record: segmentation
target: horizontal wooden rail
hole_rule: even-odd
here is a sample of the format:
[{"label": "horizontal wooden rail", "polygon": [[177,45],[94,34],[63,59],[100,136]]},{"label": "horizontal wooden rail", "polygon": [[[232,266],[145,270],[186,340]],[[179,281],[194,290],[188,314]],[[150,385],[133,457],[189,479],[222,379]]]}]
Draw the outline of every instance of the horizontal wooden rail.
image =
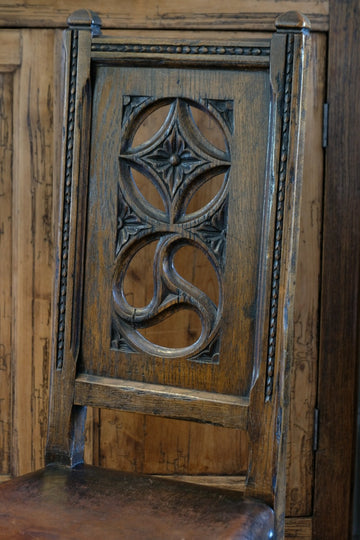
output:
[{"label": "horizontal wooden rail", "polygon": [[248,416],[248,399],[240,397],[152,384],[116,379],[85,374],[80,374],[75,381],[75,394],[74,401],[76,405],[100,407],[164,416],[169,418],[188,419],[233,428],[246,429]]},{"label": "horizontal wooden rail", "polygon": [[[87,0],[86,5],[87,9],[97,11],[103,22],[103,28],[125,28],[182,29],[261,30],[274,31],[274,22],[279,13],[294,10],[300,11],[307,15],[311,21],[313,30],[328,31],[328,18],[329,4],[328,0],[284,0],[278,4],[270,0],[229,0],[225,3],[214,0],[199,1],[187,0],[157,0],[157,2],[134,0],[130,2],[115,0],[109,0],[102,4],[94,0]],[[0,25],[11,27],[65,27],[67,16],[75,10],[74,0],[51,1],[39,3],[20,3],[16,4],[11,0],[1,2]]]}]

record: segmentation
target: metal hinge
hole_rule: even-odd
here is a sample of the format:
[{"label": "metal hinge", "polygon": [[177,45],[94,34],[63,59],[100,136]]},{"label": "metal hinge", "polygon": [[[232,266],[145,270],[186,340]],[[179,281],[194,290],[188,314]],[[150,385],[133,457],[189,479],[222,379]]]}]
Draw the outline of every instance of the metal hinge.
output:
[{"label": "metal hinge", "polygon": [[324,102],[323,107],[323,118],[322,139],[322,148],[326,148],[328,144],[328,124],[329,104]]},{"label": "metal hinge", "polygon": [[319,410],[320,409],[316,408],[314,410],[314,426],[313,445],[313,450],[315,453],[318,449],[318,445],[319,425]]}]

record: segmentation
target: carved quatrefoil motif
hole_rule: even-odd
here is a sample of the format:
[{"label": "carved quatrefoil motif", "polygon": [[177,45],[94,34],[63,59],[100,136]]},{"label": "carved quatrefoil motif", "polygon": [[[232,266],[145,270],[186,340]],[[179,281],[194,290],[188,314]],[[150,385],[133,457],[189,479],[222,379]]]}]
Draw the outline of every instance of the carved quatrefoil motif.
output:
[{"label": "carved quatrefoil motif", "polygon": [[[113,310],[111,332],[111,345],[113,349],[129,352],[144,352],[151,355],[170,358],[186,357],[203,362],[219,362],[220,323],[223,303],[222,284],[225,256],[227,217],[228,179],[230,167],[230,151],[229,144],[232,126],[232,100],[204,100],[199,103],[179,98],[159,100],[142,96],[124,96],[123,107],[122,140],[119,158],[120,172],[117,203],[118,213],[117,235],[115,248],[116,266],[113,282]],[[165,347],[152,342],[145,338],[141,331],[158,323],[175,312],[183,309],[194,310],[201,322],[201,332],[193,344],[182,347]],[[130,305],[124,291],[124,281],[130,264],[137,253],[152,242],[156,242],[153,266],[153,296],[148,305],[139,308]],[[178,274],[174,262],[177,252],[185,246],[191,246],[205,254],[215,271],[219,288],[219,297],[217,306],[205,293]],[[139,145],[133,145],[135,134],[145,119],[155,111],[164,106],[169,107],[169,112],[163,124],[150,139]],[[225,150],[218,148],[205,137],[196,124],[192,112],[195,108],[210,116],[225,139]],[[189,203],[202,185],[222,174],[224,179],[213,199],[197,210],[188,212]],[[140,190],[134,179],[133,171],[137,171],[149,180],[156,189],[163,203],[163,208],[156,208]]]}]

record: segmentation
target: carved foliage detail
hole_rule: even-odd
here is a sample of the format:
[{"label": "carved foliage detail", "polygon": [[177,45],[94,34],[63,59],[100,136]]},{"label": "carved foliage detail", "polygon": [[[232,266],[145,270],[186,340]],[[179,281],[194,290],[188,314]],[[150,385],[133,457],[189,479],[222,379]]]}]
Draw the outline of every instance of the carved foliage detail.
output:
[{"label": "carved foliage detail", "polygon": [[[135,350],[162,357],[187,357],[200,362],[218,363],[220,322],[222,311],[222,276],[225,258],[227,218],[227,189],[230,158],[228,139],[230,131],[232,105],[226,106],[226,119],[222,115],[223,104],[217,104],[212,99],[212,108],[217,108],[216,122],[225,136],[226,150],[221,150],[209,142],[198,128],[192,115],[191,108],[196,107],[210,113],[202,104],[179,98],[156,100],[143,96],[125,96],[123,111],[123,136],[119,159],[120,171],[118,198],[118,222],[115,255],[117,259],[113,285],[112,348],[128,352]],[[185,347],[175,348],[164,347],[149,341],[141,334],[141,330],[155,325],[179,309],[190,309],[196,312],[201,322],[201,332],[194,344]],[[153,265],[153,298],[147,306],[134,308],[127,302],[124,291],[124,281],[127,269],[135,255],[148,244],[157,241]],[[176,254],[183,246],[192,246],[205,254],[216,272],[219,286],[219,301],[218,306],[204,293],[177,273],[174,260]],[[169,108],[169,113],[164,123],[150,140],[133,147],[133,132],[141,123],[142,117],[149,114],[149,107],[153,110],[166,104]],[[212,201],[196,211],[187,212],[190,201],[198,189],[213,177],[221,174],[225,176],[222,184]],[[164,210],[156,209],[139,190],[132,173],[134,169],[146,176],[159,192],[164,204]]]}]

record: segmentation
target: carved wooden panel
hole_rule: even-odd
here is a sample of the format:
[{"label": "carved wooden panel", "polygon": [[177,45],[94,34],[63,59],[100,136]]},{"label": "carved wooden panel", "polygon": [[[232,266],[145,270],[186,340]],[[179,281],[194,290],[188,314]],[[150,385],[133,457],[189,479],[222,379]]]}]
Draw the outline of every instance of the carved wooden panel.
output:
[{"label": "carved wooden panel", "polygon": [[[263,202],[266,193],[265,170],[267,130],[257,130],[259,123],[267,126],[269,94],[266,70],[215,72],[98,66],[95,77],[85,278],[84,324],[82,339],[80,372],[184,387],[247,396],[255,375],[255,315],[261,253]],[[141,139],[142,126],[146,122],[153,127],[153,133]],[[235,288],[231,276],[240,269],[242,286]],[[250,108],[246,103],[255,83],[259,88]],[[183,338],[176,335],[176,327],[192,328]],[[205,288],[203,276],[210,276],[211,287]],[[233,305],[243,305],[242,309],[233,311],[229,301],[230,297]],[[102,368],[97,368],[97,357],[101,358]],[[233,352],[233,335],[237,336]]]},{"label": "carved wooden panel", "polygon": [[[124,96],[123,115],[123,144],[120,155],[116,250],[115,254],[117,259],[112,292],[113,309],[111,321],[111,344],[113,349],[131,353],[137,351],[165,358],[187,357],[192,361],[199,362],[218,363],[220,347],[220,324],[223,308],[223,277],[225,262],[228,196],[228,174],[230,166],[229,142],[226,138],[227,151],[223,152],[210,143],[201,133],[194,120],[191,108],[196,107],[211,114],[209,110],[220,111],[218,118],[222,129],[228,131],[227,120],[232,128],[232,101],[207,100],[206,105],[179,98],[164,101],[143,97]],[[201,322],[200,333],[191,344],[183,347],[165,346],[154,343],[142,334],[142,330],[151,327],[176,312],[185,308],[196,313]],[[156,242],[153,266],[153,297],[146,307],[133,307],[127,301],[124,286],[128,269],[135,255],[151,242]],[[215,271],[219,293],[217,305],[202,291],[184,279],[177,271],[177,253],[187,246],[191,246],[204,253]],[[152,107],[159,108],[169,102],[170,109],[164,123],[153,138],[134,148],[132,142],[132,130],[142,123],[141,116],[149,115]],[[189,214],[188,209],[195,192],[214,177],[222,173],[226,174],[219,191],[209,204]],[[151,181],[160,195],[164,210],[155,207],[144,198],[133,178],[132,168],[136,169]],[[140,99],[143,110],[138,110]],[[129,108],[136,111],[136,117]]]}]

